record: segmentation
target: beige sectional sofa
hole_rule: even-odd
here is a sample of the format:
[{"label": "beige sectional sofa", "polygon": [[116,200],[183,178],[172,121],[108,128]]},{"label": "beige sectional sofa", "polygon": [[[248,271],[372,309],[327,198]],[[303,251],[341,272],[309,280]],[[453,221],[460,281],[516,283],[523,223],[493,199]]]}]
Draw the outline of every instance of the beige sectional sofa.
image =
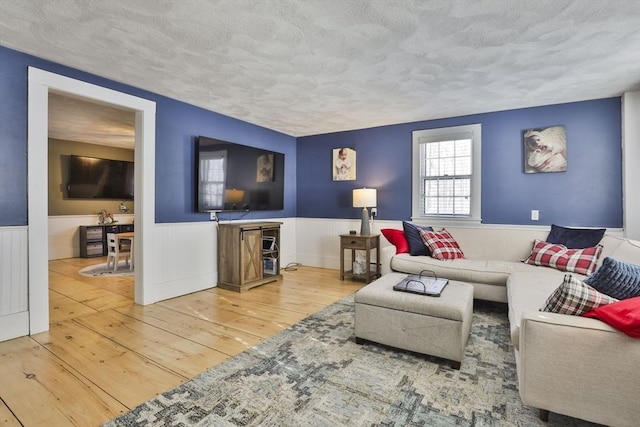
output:
[{"label": "beige sectional sofa", "polygon": [[[446,227],[464,253],[465,259],[440,261],[427,256],[412,256],[408,254],[397,254],[394,246],[384,244],[381,251],[381,274],[392,272],[418,273],[425,269],[433,271],[439,276],[474,285],[474,298],[507,303],[511,334],[517,364],[520,396],[525,405],[540,409],[543,420],[550,411],[611,426],[640,426],[640,339],[630,337],[599,320],[576,316],[539,311],[551,293],[561,284],[566,273],[547,267],[535,266],[521,263],[531,252],[534,239],[545,240],[550,230],[539,228],[485,226],[480,228]],[[606,257],[640,265],[640,242],[605,234],[600,243],[603,248],[598,264]],[[585,279],[582,275],[572,273],[576,278]]]}]

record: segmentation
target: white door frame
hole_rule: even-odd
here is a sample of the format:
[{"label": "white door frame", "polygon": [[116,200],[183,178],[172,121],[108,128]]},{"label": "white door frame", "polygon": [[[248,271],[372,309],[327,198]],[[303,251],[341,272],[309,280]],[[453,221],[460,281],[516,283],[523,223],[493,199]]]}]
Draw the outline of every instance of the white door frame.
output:
[{"label": "white door frame", "polygon": [[145,304],[145,266],[152,264],[146,260],[144,248],[151,247],[155,218],[155,120],[156,106],[155,102],[35,68],[29,66],[28,75],[28,249],[29,325],[30,335],[49,330],[48,231],[48,96],[50,91],[85,98],[108,105],[130,109],[136,111],[135,124],[135,186],[134,215],[136,236],[134,248],[134,256],[136,261],[134,298],[136,303]]}]

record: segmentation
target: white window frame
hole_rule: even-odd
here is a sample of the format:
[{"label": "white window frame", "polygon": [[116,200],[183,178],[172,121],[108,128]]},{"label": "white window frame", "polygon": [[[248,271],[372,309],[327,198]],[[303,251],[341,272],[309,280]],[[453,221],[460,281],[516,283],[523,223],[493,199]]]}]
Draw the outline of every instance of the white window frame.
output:
[{"label": "white window frame", "polygon": [[[427,220],[431,222],[462,223],[481,223],[481,123],[468,125],[412,131],[412,221]],[[471,200],[470,216],[454,215],[428,215],[423,213],[421,209],[422,185],[420,174],[421,159],[420,154],[420,143],[444,141],[464,138],[470,138],[472,142]]]}]

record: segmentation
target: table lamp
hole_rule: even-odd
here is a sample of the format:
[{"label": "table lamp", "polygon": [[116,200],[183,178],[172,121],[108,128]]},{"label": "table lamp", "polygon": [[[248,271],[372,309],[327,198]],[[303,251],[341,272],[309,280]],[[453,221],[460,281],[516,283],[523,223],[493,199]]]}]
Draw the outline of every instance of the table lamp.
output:
[{"label": "table lamp", "polygon": [[369,216],[368,207],[377,207],[377,193],[376,189],[362,188],[362,189],[353,189],[353,207],[359,207],[363,208],[362,213],[361,229],[360,234],[363,235],[367,235],[371,234]]}]

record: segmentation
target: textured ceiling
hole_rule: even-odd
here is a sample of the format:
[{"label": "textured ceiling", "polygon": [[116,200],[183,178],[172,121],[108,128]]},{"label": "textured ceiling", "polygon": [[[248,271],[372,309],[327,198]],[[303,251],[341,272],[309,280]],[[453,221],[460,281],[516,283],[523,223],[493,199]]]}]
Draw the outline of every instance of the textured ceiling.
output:
[{"label": "textured ceiling", "polygon": [[517,108],[617,96],[626,91],[640,89],[640,0],[504,0],[221,0],[0,0],[0,41],[2,45],[295,136],[299,136]]},{"label": "textured ceiling", "polygon": [[134,149],[135,143],[135,113],[129,110],[116,108],[97,103],[58,94],[49,94],[48,133],[49,138],[97,144],[129,149]]}]

